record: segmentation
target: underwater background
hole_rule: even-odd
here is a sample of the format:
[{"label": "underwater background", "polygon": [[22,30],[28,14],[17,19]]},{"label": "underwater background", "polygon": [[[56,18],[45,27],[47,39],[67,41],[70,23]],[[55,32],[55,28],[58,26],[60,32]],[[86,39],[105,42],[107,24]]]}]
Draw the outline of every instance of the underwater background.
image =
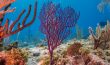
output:
[{"label": "underwater background", "polygon": [[[80,12],[80,16],[78,21],[77,24],[81,29],[83,32],[83,38],[87,38],[89,34],[88,29],[88,27],[93,27],[91,28],[95,29],[97,25],[97,23],[103,22],[101,23],[108,21],[106,20],[110,19],[110,6],[106,6],[103,12],[99,12],[98,7],[97,9],[97,5],[101,2],[101,0],[17,0],[11,5],[12,9],[14,7],[16,7],[16,9],[13,13],[9,13],[5,15],[5,19],[7,18],[11,20],[12,21],[14,21],[17,17],[20,12],[24,9],[28,8],[28,5],[31,4],[32,4],[33,7],[35,2],[36,1],[38,1],[37,16],[35,22],[30,26],[16,34],[13,35],[9,38],[7,39],[9,40],[4,42],[12,42],[16,40],[20,42],[23,42],[33,44],[32,42],[36,42],[34,43],[36,44],[40,43],[42,39],[43,40],[45,38],[44,35],[45,34],[43,34],[39,31],[40,21],[38,17],[39,17],[39,13],[43,4],[44,3],[49,1],[53,1],[54,3],[58,4],[60,3],[62,8],[69,6],[70,6],[76,10],[76,11]],[[67,38],[69,39],[74,38],[76,35],[75,28],[71,29],[73,30],[72,34]],[[29,18],[27,19],[30,20],[31,20],[33,15],[33,13],[32,11],[31,14]],[[33,11],[33,9],[31,10]],[[25,16],[24,14],[23,16]]]},{"label": "underwater background", "polygon": [[0,65],[110,65],[110,0],[0,0]]}]

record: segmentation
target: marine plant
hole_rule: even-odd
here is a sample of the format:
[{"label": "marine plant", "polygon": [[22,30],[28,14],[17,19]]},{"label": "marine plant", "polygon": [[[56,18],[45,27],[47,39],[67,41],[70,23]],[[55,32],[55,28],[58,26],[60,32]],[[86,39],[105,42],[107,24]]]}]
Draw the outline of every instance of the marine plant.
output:
[{"label": "marine plant", "polygon": [[67,38],[71,32],[71,28],[74,27],[77,22],[78,18],[79,20],[79,15],[73,8],[69,7],[67,7],[63,9],[60,7],[60,4],[57,4],[57,5],[52,2],[48,2],[47,4],[43,4],[43,6],[40,13],[39,18],[41,23],[40,28],[41,32],[45,34],[47,39],[48,44],[48,48],[50,55],[50,65],[53,65],[54,63],[53,52],[55,48],[61,44],[63,40]]},{"label": "marine plant", "polygon": [[[13,12],[15,9],[16,8],[10,9],[9,8],[14,1],[15,3],[15,0],[0,0],[0,30],[4,29],[3,28],[2,24],[4,19],[5,14],[8,13]],[[0,41],[0,51],[4,50],[3,49],[3,39],[4,41],[3,37]],[[1,37],[3,33],[0,33],[0,37]]]},{"label": "marine plant", "polygon": [[17,0],[0,0],[0,9],[16,1]]},{"label": "marine plant", "polygon": [[94,49],[101,48],[101,49],[105,49],[110,48],[110,45],[107,43],[110,42],[110,25],[109,21],[107,21],[107,25],[103,28],[101,28],[99,24],[97,25],[96,30],[96,34],[95,36],[94,32],[90,26],[89,30],[90,34],[93,38],[94,44]]},{"label": "marine plant", "polygon": [[[2,40],[2,39],[10,36],[19,32],[25,28],[29,26],[34,23],[34,22],[36,18],[37,6],[37,1],[34,6],[34,15],[31,21],[27,23],[26,22],[28,17],[29,17],[31,10],[32,6],[30,5],[29,4],[28,11],[28,12],[22,21],[22,23],[19,23],[19,19],[20,20],[22,16],[26,11],[25,9],[23,10],[22,11],[18,16],[16,20],[13,22],[12,23],[9,27],[9,21],[11,20],[7,19],[6,20],[6,21],[4,25],[0,26],[0,40]],[[18,23],[17,28],[18,29],[13,29],[17,23]]]},{"label": "marine plant", "polygon": [[[1,12],[0,10],[0,26],[2,21],[3,21],[3,18],[6,13],[12,12],[16,9],[15,8],[11,9],[8,9],[11,5],[14,1],[15,3],[15,0],[0,0],[0,8]],[[3,8],[5,9],[1,10]]]}]

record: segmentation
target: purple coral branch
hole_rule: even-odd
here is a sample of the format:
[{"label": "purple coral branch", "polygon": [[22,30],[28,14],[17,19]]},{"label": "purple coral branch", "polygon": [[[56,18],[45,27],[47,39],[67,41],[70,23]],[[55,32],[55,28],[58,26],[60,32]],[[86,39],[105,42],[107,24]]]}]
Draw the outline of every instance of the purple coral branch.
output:
[{"label": "purple coral branch", "polygon": [[48,44],[48,49],[50,53],[50,65],[53,65],[53,50],[62,43],[62,41],[68,37],[71,32],[71,28],[74,27],[77,22],[77,21],[79,18],[79,14],[76,12],[75,11],[73,8],[69,7],[63,9],[59,6],[61,5],[55,5],[54,3],[50,2],[46,3],[48,4],[44,4],[41,10],[39,18],[40,18],[41,23],[40,28],[41,32],[42,32],[46,35]]}]

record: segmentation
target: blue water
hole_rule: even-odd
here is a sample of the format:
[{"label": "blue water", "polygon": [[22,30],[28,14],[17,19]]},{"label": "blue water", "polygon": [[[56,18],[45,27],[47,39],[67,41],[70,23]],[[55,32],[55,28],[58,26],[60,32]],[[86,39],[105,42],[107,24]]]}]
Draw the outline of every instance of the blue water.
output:
[{"label": "blue water", "polygon": [[[108,19],[110,19],[110,11],[108,11],[107,7],[103,13],[100,13],[98,9],[97,10],[97,5],[102,1],[100,0],[50,0],[57,4],[58,3],[60,3],[62,7],[65,7],[70,6],[74,8],[75,10],[80,12],[80,17],[78,21],[78,25],[80,26],[83,31],[83,34],[86,36],[88,33],[88,27],[90,26],[94,28],[95,28],[98,22],[104,21],[104,22]],[[13,3],[11,7],[11,8],[16,7],[16,11],[12,13],[8,13],[5,17],[5,19],[7,18],[11,20],[9,21],[14,21],[17,17],[20,12],[24,9],[28,10],[29,3],[30,5],[31,3],[33,7],[34,5],[35,1],[38,1],[38,5],[37,16],[35,21],[34,24],[33,23],[30,27],[26,28],[20,32],[19,40],[26,41],[30,41],[29,38],[30,37],[31,37],[31,41],[33,41],[33,39],[35,40],[39,40],[43,38],[44,38],[44,36],[39,30],[39,28],[40,22],[38,18],[40,10],[44,2],[47,2],[48,0],[15,0],[17,1]],[[28,19],[29,22],[31,20],[33,16],[33,12],[32,13],[31,11],[31,14],[29,18]],[[16,40],[16,36],[18,34],[13,35],[11,40]],[[75,35],[74,33],[76,32],[73,32],[73,35]],[[34,10],[33,9],[32,7],[32,11]],[[21,18],[20,22],[22,20]],[[75,30],[74,28],[73,30]]]}]

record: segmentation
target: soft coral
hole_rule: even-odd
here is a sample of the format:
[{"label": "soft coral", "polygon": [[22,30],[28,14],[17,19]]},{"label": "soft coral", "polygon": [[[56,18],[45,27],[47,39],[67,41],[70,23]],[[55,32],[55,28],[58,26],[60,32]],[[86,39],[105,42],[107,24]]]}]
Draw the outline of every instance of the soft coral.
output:
[{"label": "soft coral", "polygon": [[[16,1],[14,0],[0,0],[0,9],[1,9],[6,6],[10,5],[12,3]],[[3,18],[4,14],[10,12],[12,12],[16,9],[9,9],[5,10],[6,9],[0,11],[0,18]]]},{"label": "soft coral", "polygon": [[16,1],[14,0],[0,0],[0,9]]}]

